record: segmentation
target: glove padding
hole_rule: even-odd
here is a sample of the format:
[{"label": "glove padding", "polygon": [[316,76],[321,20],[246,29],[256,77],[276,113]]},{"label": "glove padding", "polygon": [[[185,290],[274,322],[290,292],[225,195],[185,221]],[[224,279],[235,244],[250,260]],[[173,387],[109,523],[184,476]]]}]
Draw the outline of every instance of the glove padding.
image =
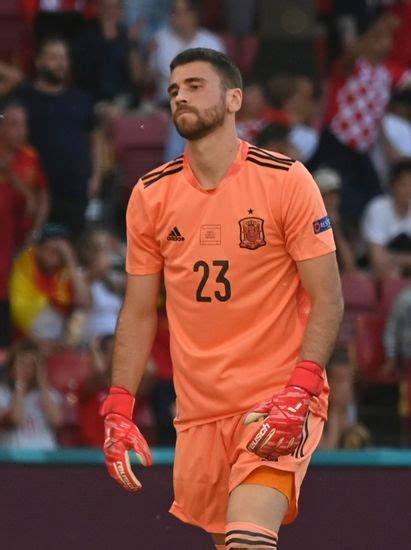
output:
[{"label": "glove padding", "polygon": [[143,436],[135,424],[130,420],[116,413],[110,413],[105,418],[105,436],[104,449],[106,460],[106,464],[109,474],[125,489],[132,492],[139,491],[142,486],[140,482],[134,474],[131,468],[128,452],[130,450],[134,450],[140,462],[145,466],[150,466],[153,462],[151,453],[147,443]]},{"label": "glove padding", "polygon": [[105,418],[105,434],[104,449],[106,460],[106,464],[109,474],[125,489],[132,492],[139,491],[142,487],[131,468],[128,451],[133,449],[141,463],[145,466],[150,466],[153,462],[151,452],[145,439],[137,427],[132,421],[132,416],[135,400],[128,390],[119,386],[113,386],[107,398],[103,403],[99,411]]},{"label": "glove padding", "polygon": [[267,460],[277,460],[279,456],[289,455],[295,451],[302,440],[304,424],[309,410],[311,398],[320,394],[323,388],[324,382],[322,369],[318,364],[311,361],[301,361],[296,367],[287,385],[282,391],[271,398],[256,405],[252,409],[245,417],[244,424],[249,424],[263,418],[265,418],[258,430],[249,441],[247,445],[248,450]]},{"label": "glove padding", "polygon": [[299,387],[286,387],[282,392],[276,395],[271,399],[258,404],[247,414],[244,423],[249,424],[263,418],[264,420],[260,427],[247,444],[248,450],[267,460],[277,460],[279,456],[291,454],[295,451],[302,439],[304,423],[308,412],[311,398],[309,393]]}]

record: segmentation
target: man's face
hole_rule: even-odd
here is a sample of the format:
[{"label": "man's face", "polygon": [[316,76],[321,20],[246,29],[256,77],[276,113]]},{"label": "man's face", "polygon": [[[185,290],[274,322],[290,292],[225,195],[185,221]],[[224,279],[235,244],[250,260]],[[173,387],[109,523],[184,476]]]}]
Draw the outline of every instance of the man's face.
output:
[{"label": "man's face", "polygon": [[36,246],[36,257],[41,270],[45,273],[50,275],[57,272],[64,267],[64,259],[61,250],[61,239],[57,238],[51,238]]},{"label": "man's face", "polygon": [[54,84],[63,84],[66,80],[68,76],[70,64],[68,51],[66,45],[62,42],[55,41],[47,43],[38,57],[37,56],[36,64],[38,76]]},{"label": "man's face", "polygon": [[98,5],[98,10],[100,17],[106,20],[110,20],[118,22],[121,20],[122,14],[122,0],[99,0]]},{"label": "man's face", "polygon": [[174,0],[171,9],[171,20],[170,18],[171,25],[177,34],[183,35],[186,33],[193,32],[199,25],[199,20],[197,12],[190,7],[189,3],[184,0]]},{"label": "man's face", "polygon": [[402,204],[407,205],[411,204],[411,172],[409,171],[403,173],[392,185],[392,189],[395,200]]},{"label": "man's face", "polygon": [[219,75],[208,62],[197,61],[178,66],[171,72],[169,91],[172,116],[176,127],[181,136],[190,140],[200,139],[211,133],[217,128],[223,125],[227,114],[227,93],[224,89]]},{"label": "man's face", "polygon": [[27,123],[26,114],[24,108],[19,106],[9,106],[4,113],[4,118],[0,125],[0,137],[3,143],[8,147],[12,149],[18,149],[25,144],[27,137]]}]

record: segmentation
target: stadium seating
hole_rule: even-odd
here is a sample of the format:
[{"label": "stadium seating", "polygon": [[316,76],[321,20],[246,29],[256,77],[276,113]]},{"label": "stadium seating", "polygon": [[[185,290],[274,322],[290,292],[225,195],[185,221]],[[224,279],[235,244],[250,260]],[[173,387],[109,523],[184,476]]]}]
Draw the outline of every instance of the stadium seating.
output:
[{"label": "stadium seating", "polygon": [[77,447],[81,442],[80,432],[78,424],[78,390],[88,377],[91,371],[90,354],[86,351],[81,351],[74,349],[62,349],[53,352],[47,359],[47,371],[50,384],[62,394],[63,400],[63,406],[64,422],[63,426],[59,428],[57,435],[59,444],[65,447]]},{"label": "stadium seating", "polygon": [[389,313],[394,302],[398,294],[407,287],[411,287],[411,278],[388,278],[381,281],[381,308],[385,315]]},{"label": "stadium seating", "polygon": [[341,276],[342,291],[345,305],[345,311],[338,338],[337,345],[343,348],[349,347],[355,339],[355,320],[359,314],[376,311],[378,307],[378,299],[376,282],[374,278],[363,273],[357,274],[343,274]]},{"label": "stadium seating", "polygon": [[383,335],[386,319],[382,313],[364,313],[358,315],[355,320],[355,354],[359,375],[359,382],[363,385],[393,385],[398,383],[398,377],[394,374],[390,376],[385,375],[380,371],[384,361]]},{"label": "stadium seating", "polygon": [[165,141],[169,125],[169,118],[163,114],[143,118],[141,117],[121,117],[114,121],[111,129],[115,152],[122,176],[122,182],[126,189],[130,190],[141,176],[163,163],[163,157]]}]

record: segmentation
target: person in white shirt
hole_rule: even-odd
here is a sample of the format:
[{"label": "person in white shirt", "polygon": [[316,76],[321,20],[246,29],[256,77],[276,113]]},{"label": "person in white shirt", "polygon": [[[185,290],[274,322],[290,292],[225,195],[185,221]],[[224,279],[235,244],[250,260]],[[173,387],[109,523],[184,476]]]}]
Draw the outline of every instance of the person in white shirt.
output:
[{"label": "person in white shirt", "polygon": [[37,345],[26,340],[18,344],[11,356],[9,367],[9,384],[0,387],[0,448],[17,449],[33,449],[52,450],[57,448],[56,431],[63,423],[62,398],[56,390],[50,387],[47,378],[43,357]]},{"label": "person in white shirt", "polygon": [[378,196],[371,200],[366,207],[361,223],[362,236],[367,245],[371,266],[376,275],[381,278],[390,277],[409,276],[411,272],[411,160],[403,160],[394,165],[390,181],[391,193]]},{"label": "person in white shirt", "polygon": [[184,50],[195,47],[201,47],[214,49],[222,52],[226,52],[223,43],[217,35],[200,26],[200,12],[202,3],[197,0],[173,0],[171,5],[169,25],[158,31],[154,36],[151,46],[151,52],[149,63],[152,72],[156,83],[156,94],[155,99],[161,105],[169,105],[169,98],[167,90],[169,77],[170,65],[171,60],[179,53]]}]

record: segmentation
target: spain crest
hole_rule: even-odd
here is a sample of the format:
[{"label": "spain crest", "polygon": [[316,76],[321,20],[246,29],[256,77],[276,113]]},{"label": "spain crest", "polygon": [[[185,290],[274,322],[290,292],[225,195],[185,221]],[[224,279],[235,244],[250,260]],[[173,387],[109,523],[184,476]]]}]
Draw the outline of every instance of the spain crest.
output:
[{"label": "spain crest", "polygon": [[266,245],[264,230],[264,220],[260,218],[256,217],[247,217],[239,220],[240,230],[240,242],[239,247],[253,250]]}]

